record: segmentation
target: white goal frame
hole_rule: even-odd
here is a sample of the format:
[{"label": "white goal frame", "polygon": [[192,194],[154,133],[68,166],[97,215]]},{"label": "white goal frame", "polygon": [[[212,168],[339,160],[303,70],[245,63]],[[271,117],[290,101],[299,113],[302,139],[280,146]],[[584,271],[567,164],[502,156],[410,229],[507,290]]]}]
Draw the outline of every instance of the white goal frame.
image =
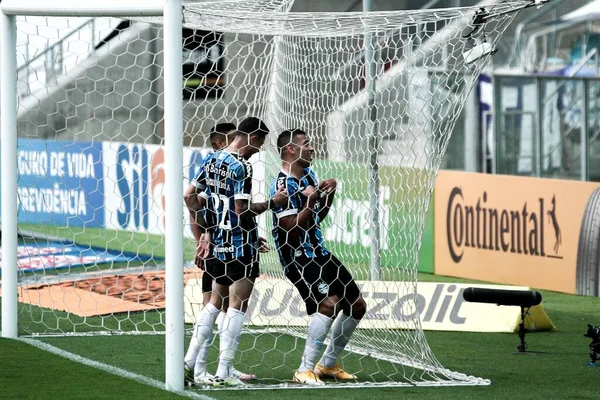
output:
[{"label": "white goal frame", "polygon": [[183,141],[182,58],[182,0],[105,0],[100,3],[90,3],[73,0],[53,0],[50,4],[43,0],[4,0],[0,7],[0,99],[2,179],[1,196],[3,269],[2,274],[2,337],[18,339],[17,246],[17,214],[18,208],[17,185],[18,174],[17,165],[17,107],[16,16],[57,16],[64,17],[85,16],[124,17],[143,17],[162,16],[164,24],[164,112],[165,134],[165,213],[169,218],[165,233],[165,243],[166,291],[165,351],[166,389],[172,391],[182,391],[184,387],[183,367],[184,311],[183,280],[183,183],[181,177],[183,166]]},{"label": "white goal frame", "polygon": [[[288,41],[294,45],[294,37],[313,40],[313,28],[317,28],[317,39],[331,33],[332,19],[328,13],[293,13],[289,14],[265,12],[246,14],[244,10],[206,10],[183,5],[183,0],[109,0],[92,4],[81,4],[76,0],[55,0],[49,4],[44,0],[4,0],[0,6],[0,125],[2,181],[0,189],[2,228],[3,272],[2,337],[19,339],[19,311],[21,307],[18,301],[19,287],[18,231],[19,191],[18,149],[17,112],[25,106],[17,98],[18,71],[17,66],[17,16],[70,17],[112,17],[145,20],[161,18],[163,27],[162,82],[164,89],[161,94],[163,106],[164,152],[164,187],[161,188],[165,205],[160,214],[168,219],[164,225],[164,256],[166,310],[158,325],[164,325],[165,339],[165,390],[182,392],[184,388],[184,314],[184,231],[183,181],[184,161],[184,124],[182,31],[185,26],[200,27],[209,31],[234,34],[237,39],[230,42],[238,45],[238,35],[258,35],[257,48],[279,45],[276,39],[266,38],[265,30],[269,37],[293,38]],[[416,255],[423,226],[424,211],[428,205],[421,200],[429,198],[441,159],[444,153],[458,113],[450,114],[452,110],[459,110],[466,95],[465,90],[472,87],[475,77],[494,52],[494,45],[514,17],[510,14],[551,0],[485,0],[479,4],[496,4],[501,6],[492,13],[477,7],[458,8],[446,13],[436,10],[423,16],[423,22],[416,22],[414,16],[421,16],[420,10],[406,16],[399,12],[390,15],[377,13],[349,14],[350,17],[334,17],[339,29],[334,36],[332,49],[337,52],[339,48],[359,50],[366,45],[363,53],[366,65],[360,72],[364,77],[364,91],[349,102],[365,101],[359,107],[336,104],[341,97],[330,96],[336,103],[334,111],[350,120],[365,110],[375,111],[373,103],[378,95],[383,95],[392,85],[405,86],[404,76],[394,73],[387,76],[388,81],[380,80],[374,83],[373,41],[382,35],[380,27],[397,30],[408,21],[406,40],[410,50],[403,54],[401,62],[391,68],[391,72],[397,72],[398,68],[417,64],[423,60],[423,65],[417,65],[417,69],[432,68],[445,76],[440,85],[424,87],[428,96],[432,97],[439,91],[444,94],[444,100],[430,105],[430,110],[440,110],[439,124],[420,127],[414,136],[416,142],[432,139],[430,148],[435,150],[430,158],[426,145],[415,147],[407,146],[398,151],[403,158],[408,151],[426,155],[431,162],[423,167],[424,177],[423,182],[410,180],[406,198],[400,198],[401,203],[416,204],[405,216],[416,224],[406,242],[410,259],[395,269],[408,279],[391,279],[398,291],[401,284],[414,294],[417,283],[413,275],[416,271]],[[417,386],[466,384],[471,385],[490,384],[486,380],[447,370],[437,360],[426,342],[420,321],[415,317],[408,329],[400,328],[391,335],[378,338],[368,333],[358,336],[361,345],[354,352],[383,359],[413,368],[421,369],[423,374],[416,376],[402,369],[404,379]],[[371,280],[379,280],[379,226],[385,226],[378,217],[379,202],[378,147],[379,136],[373,133],[373,125],[379,123],[376,113],[371,113],[366,126],[369,143],[369,160],[368,193],[370,201],[368,220],[371,234]],[[240,87],[260,87],[261,96],[274,96],[266,99],[272,104],[257,103],[256,109],[265,109],[275,127],[287,129],[286,125],[298,123],[296,119],[278,116],[277,109],[285,109],[287,103],[281,99],[293,98],[272,81],[286,78],[288,72],[300,69],[295,63],[304,61],[302,56],[294,58],[294,51],[289,58],[280,48],[283,53],[281,75],[274,73],[268,76],[247,74],[255,81],[248,83],[244,79]],[[415,37],[408,33],[413,24],[429,24],[433,22],[434,30],[419,38],[422,55],[414,52]],[[401,103],[407,102],[420,93],[419,89],[390,102],[389,114],[403,115]],[[451,51],[441,57],[433,57],[433,50],[441,42],[450,42]],[[408,127],[419,125],[422,118],[428,116],[427,112],[420,111],[406,119]],[[278,60],[275,54],[264,63],[250,58],[253,66],[264,67]],[[389,382],[376,382],[372,384],[381,387],[404,386],[408,383],[395,381]],[[301,331],[287,319],[282,325],[298,329],[285,330],[292,336]],[[489,20],[495,33],[489,43],[486,27]],[[291,78],[289,83],[303,87],[304,81]],[[412,76],[419,79],[411,85],[420,87],[422,80],[412,71]],[[233,66],[245,74],[244,62]],[[240,21],[240,26],[231,29],[230,20]],[[271,0],[270,4],[282,2],[291,4],[293,0]],[[373,329],[386,333],[389,328],[384,325]],[[407,162],[407,167],[416,166],[415,157]],[[390,58],[398,59],[400,52],[397,48]],[[456,92],[444,89],[452,84],[458,88]],[[325,125],[334,126],[343,125],[338,120]],[[387,348],[393,357],[381,357]],[[224,2],[235,7],[243,1]],[[473,32],[481,32],[481,37],[472,38]],[[335,58],[332,67],[344,60]],[[402,319],[397,314],[389,313],[398,321]],[[432,40],[423,44],[422,39],[426,37]],[[396,374],[397,370],[387,376],[388,380]],[[317,64],[326,60],[315,57]],[[80,92],[88,93],[84,84]],[[414,169],[405,168],[411,175]],[[380,372],[388,373],[377,365]],[[261,5],[263,0],[253,0]],[[402,144],[397,140],[396,149]],[[257,385],[251,389],[263,389]],[[381,100],[387,107],[388,101]],[[267,106],[274,106],[274,112]],[[262,173],[264,181],[267,172]],[[21,326],[21,332],[28,331]],[[250,53],[254,52],[253,42]],[[271,82],[271,87],[263,88]],[[289,387],[284,383],[279,387]],[[396,124],[397,118],[390,122]]]}]

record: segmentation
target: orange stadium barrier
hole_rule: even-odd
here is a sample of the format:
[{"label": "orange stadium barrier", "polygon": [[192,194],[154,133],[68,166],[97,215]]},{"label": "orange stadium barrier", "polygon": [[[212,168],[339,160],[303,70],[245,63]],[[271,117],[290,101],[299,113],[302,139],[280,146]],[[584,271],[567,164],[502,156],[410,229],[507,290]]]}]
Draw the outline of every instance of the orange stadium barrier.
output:
[{"label": "orange stadium barrier", "polygon": [[490,282],[525,286],[576,294],[577,258],[580,233],[587,202],[591,195],[600,185],[595,183],[446,171],[440,171],[435,188],[435,274]]}]

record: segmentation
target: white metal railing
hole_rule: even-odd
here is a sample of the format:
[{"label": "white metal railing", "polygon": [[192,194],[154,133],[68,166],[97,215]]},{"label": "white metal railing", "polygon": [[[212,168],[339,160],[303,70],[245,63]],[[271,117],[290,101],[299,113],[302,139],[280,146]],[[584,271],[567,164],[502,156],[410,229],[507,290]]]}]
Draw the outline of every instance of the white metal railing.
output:
[{"label": "white metal railing", "polygon": [[96,47],[103,35],[107,34],[116,24],[113,18],[90,18],[77,26],[71,31],[52,43],[43,42],[37,43],[27,43],[17,44],[21,52],[20,56],[24,59],[24,63],[18,66],[18,81],[17,92],[20,97],[26,97],[47,84],[56,81],[60,76],[68,74],[71,68],[81,64],[81,60],[95,54]]},{"label": "white metal railing", "polygon": [[[600,105],[597,99],[600,92],[600,77],[577,77],[575,70],[568,76],[541,76],[522,74],[495,74],[493,122],[493,137],[485,136],[482,140],[491,139],[492,154],[487,154],[484,160],[492,159],[493,163],[492,169],[502,173],[515,173],[503,168],[514,154],[503,154],[499,147],[505,133],[512,132],[520,143],[533,143],[533,161],[530,171],[522,170],[534,176],[551,176],[582,180],[597,179],[600,175],[599,161],[600,151]],[[523,93],[527,90],[532,93],[520,94],[527,99],[528,105],[524,104],[515,108],[503,108],[505,103],[502,98],[505,88],[518,87]],[[505,123],[514,116],[532,119],[533,125],[525,126],[525,119],[507,131]],[[593,51],[588,54],[588,60],[597,56]],[[528,154],[522,153],[515,159],[522,159]],[[518,99],[513,99],[511,104],[519,104]]]}]

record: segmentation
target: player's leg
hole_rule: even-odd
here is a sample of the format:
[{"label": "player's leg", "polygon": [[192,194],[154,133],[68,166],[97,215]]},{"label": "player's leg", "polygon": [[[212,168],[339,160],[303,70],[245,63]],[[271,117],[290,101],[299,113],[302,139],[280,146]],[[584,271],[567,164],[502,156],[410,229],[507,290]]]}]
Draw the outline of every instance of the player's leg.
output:
[{"label": "player's leg", "polygon": [[[193,334],[186,354],[184,358],[185,362],[185,366],[184,370],[185,380],[188,383],[194,383],[194,368],[197,358],[201,358],[202,360],[206,360],[207,354],[210,347],[210,341],[205,341],[201,344],[198,338],[198,326],[196,325],[193,331]],[[203,307],[205,308],[210,301],[213,282],[212,276],[206,271],[206,261],[205,263],[205,269],[202,275],[201,286],[203,294]]]},{"label": "player's leg", "polygon": [[[193,361],[193,369],[194,380],[196,384],[211,384],[213,376],[206,371],[206,356],[208,352],[208,348],[213,338],[213,327],[216,319],[219,314],[222,307],[223,298],[227,296],[227,288],[219,290],[220,288],[216,287],[212,287],[210,299],[201,312],[196,323],[194,335],[195,339],[190,345],[185,358],[186,369],[190,369],[190,365]],[[221,261],[214,259],[206,264],[206,274],[211,277],[223,275],[224,265]],[[201,350],[206,347],[206,351]],[[193,358],[194,353],[197,355]]]},{"label": "player's leg", "polygon": [[317,358],[321,352],[321,348],[333,321],[331,317],[335,314],[336,300],[328,298],[321,276],[320,267],[310,259],[302,256],[296,258],[293,262],[289,263],[286,270],[286,277],[295,285],[305,302],[308,314],[312,316],[308,326],[306,342],[299,368],[294,374],[294,381],[311,385],[322,385],[323,383],[314,373]]},{"label": "player's leg", "polygon": [[[198,317],[187,352],[184,358],[185,362],[185,375],[186,381],[193,381],[194,371],[194,366],[197,358],[200,357],[206,360],[206,354],[210,345],[209,341],[202,342],[197,333],[201,330],[200,327],[205,317],[202,318]],[[209,265],[212,260],[204,262],[204,271],[202,275],[201,286],[203,294],[203,308],[206,308],[210,300],[211,296],[213,281],[212,277],[207,270]]]},{"label": "player's leg", "polygon": [[[223,302],[223,306],[221,312],[217,318],[217,324],[219,337],[222,337],[224,324],[227,313],[229,306],[229,297],[226,297]],[[256,380],[257,378],[256,374],[247,373],[237,370],[234,366],[231,369],[231,375],[243,381],[247,381]],[[238,335],[236,347],[237,349],[241,340],[242,335]]]},{"label": "player's leg", "polygon": [[226,314],[229,307],[229,296],[228,296],[223,299],[223,304],[221,309],[221,313],[219,315],[217,319],[217,324],[219,334],[220,333],[222,329],[223,322]]},{"label": "player's leg", "polygon": [[366,312],[366,304],[355,281],[349,272],[341,262],[334,256],[330,255],[326,260],[323,260],[324,272],[329,275],[328,281],[330,281],[330,293],[335,295],[340,298],[339,305],[341,309],[334,322],[331,329],[330,341],[321,359],[315,368],[315,373],[319,376],[339,379],[344,380],[357,379],[354,375],[346,372],[338,363],[339,356],[349,342],[351,336],[357,327],[360,321]]},{"label": "player's leg", "polygon": [[[227,275],[233,282],[229,288],[229,306],[224,320],[220,337],[220,350],[219,365],[217,371],[216,376],[220,378],[224,378],[228,384],[238,384],[242,382],[233,375],[233,360],[240,342],[240,338],[245,320],[245,313],[254,285],[255,279],[259,275],[258,260],[250,258],[248,259],[238,259],[231,261],[228,267]],[[217,284],[221,283],[217,280]]]}]

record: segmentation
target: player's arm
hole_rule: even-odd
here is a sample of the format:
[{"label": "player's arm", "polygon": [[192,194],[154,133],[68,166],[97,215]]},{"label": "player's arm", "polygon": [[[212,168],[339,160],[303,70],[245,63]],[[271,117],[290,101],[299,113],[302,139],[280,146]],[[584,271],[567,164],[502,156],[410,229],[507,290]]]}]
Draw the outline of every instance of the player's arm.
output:
[{"label": "player's arm", "polygon": [[251,167],[248,163],[244,163],[242,168],[238,169],[238,174],[234,188],[235,211],[239,218],[242,224],[265,211],[287,203],[287,195],[285,191],[280,191],[272,198],[267,201],[254,203],[251,201],[252,183],[252,178]]},{"label": "player's arm", "polygon": [[[287,210],[282,210],[277,213],[278,217],[278,226],[282,229],[288,232],[288,240],[298,238],[314,224],[313,215],[313,210],[315,205],[319,198],[319,191],[312,189],[306,189],[303,193],[299,193],[295,196],[290,195],[290,206]],[[306,196],[305,200],[301,206],[297,196]],[[288,188],[289,193],[294,193],[294,188]]]},{"label": "player's arm", "polygon": [[206,176],[204,171],[202,168],[201,171],[188,187],[184,195],[184,200],[190,214],[191,227],[196,243],[199,243],[201,236],[206,233],[206,232],[214,223],[209,224],[206,220],[203,210],[208,210],[207,205],[208,198],[205,191],[206,187]]},{"label": "player's arm", "polygon": [[333,179],[328,179],[320,182],[318,189],[321,194],[321,207],[318,214],[320,222],[324,220],[328,214],[333,203],[335,193],[337,186],[337,182]]},{"label": "player's arm", "polygon": [[284,204],[287,202],[287,196],[285,192],[278,192],[274,197],[264,202],[252,202],[247,199],[235,198],[235,211],[242,222],[247,221],[260,214],[268,210]]},{"label": "player's arm", "polygon": [[258,215],[266,211],[286,204],[288,200],[287,191],[283,189],[278,191],[274,196],[267,201],[263,202],[250,202],[249,208],[250,212],[254,216]]},{"label": "player's arm", "polygon": [[194,185],[192,183],[187,189],[184,196],[184,200],[189,212],[190,216],[191,229],[197,243],[200,239],[201,235],[206,232],[207,224],[203,214],[203,211],[206,206],[206,199],[200,195],[200,189]]},{"label": "player's arm", "polygon": [[195,265],[202,269],[204,265],[203,260],[209,256],[210,250],[210,234],[208,230],[208,224],[204,216],[204,210],[208,211],[206,207],[207,198],[205,192],[199,192],[199,188],[193,184],[188,187],[185,193],[184,198],[187,207],[190,214],[191,229],[195,238],[196,246]]}]

